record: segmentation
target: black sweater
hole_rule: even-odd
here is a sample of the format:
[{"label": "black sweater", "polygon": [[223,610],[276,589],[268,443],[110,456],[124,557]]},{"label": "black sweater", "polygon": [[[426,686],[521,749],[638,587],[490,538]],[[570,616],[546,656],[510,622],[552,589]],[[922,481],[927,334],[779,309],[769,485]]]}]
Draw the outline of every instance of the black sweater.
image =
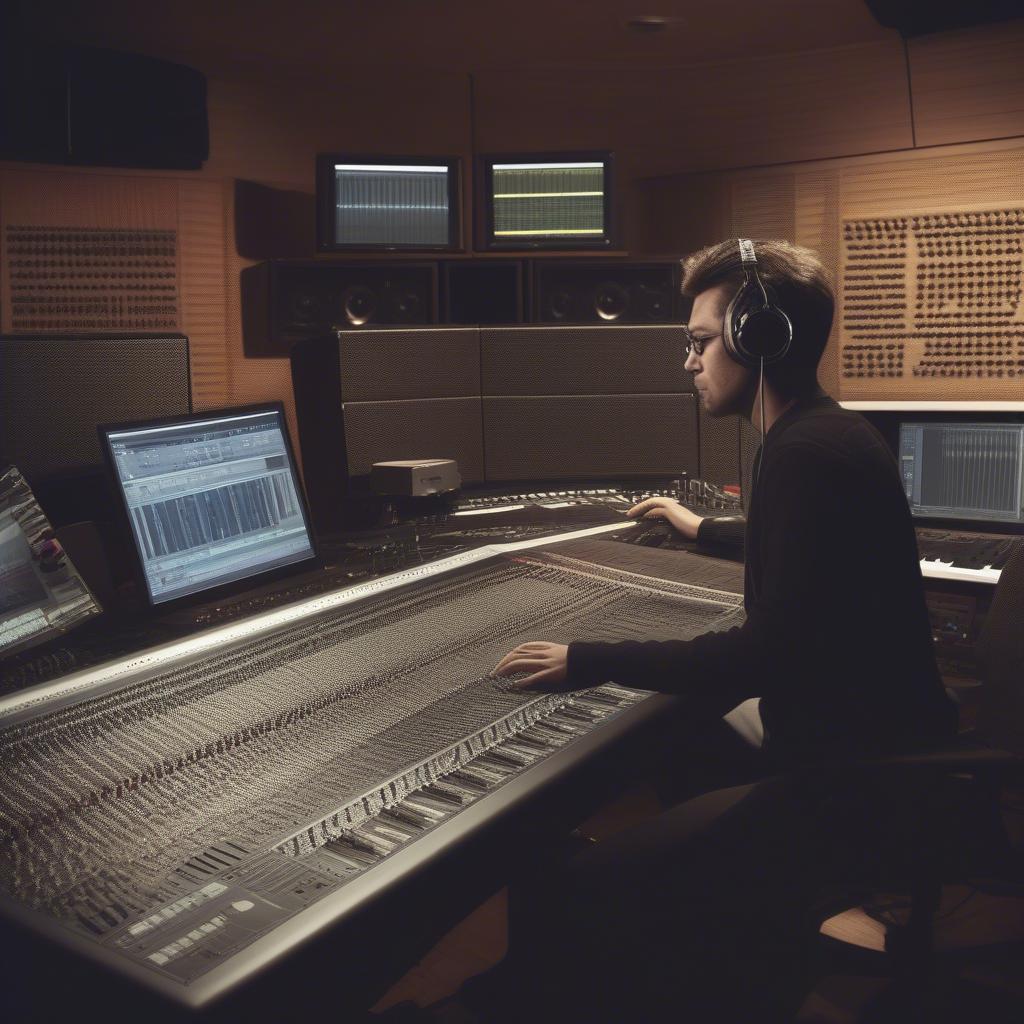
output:
[{"label": "black sweater", "polygon": [[[914,530],[895,460],[879,434],[862,418],[821,393],[791,407],[773,424],[755,460],[755,476],[745,533],[745,623],[726,632],[706,634],[689,641],[599,643],[577,642],[569,646],[568,681],[577,688],[612,679],[621,684],[693,696],[696,705],[722,713],[748,697],[760,697],[767,748],[784,757],[818,757],[906,747],[946,739],[955,732],[956,713],[941,684],[935,662]],[[706,520],[699,537],[706,540],[716,529]]]}]

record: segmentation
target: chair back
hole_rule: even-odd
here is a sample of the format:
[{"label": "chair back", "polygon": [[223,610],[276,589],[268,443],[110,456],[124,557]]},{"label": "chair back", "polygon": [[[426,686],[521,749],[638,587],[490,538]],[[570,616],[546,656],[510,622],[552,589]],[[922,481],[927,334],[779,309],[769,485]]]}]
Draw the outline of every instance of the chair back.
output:
[{"label": "chair back", "polygon": [[1024,542],[1019,542],[1016,551],[1002,570],[991,605],[979,638],[977,654],[984,673],[978,713],[977,731],[986,742],[1019,755],[1024,755]]}]

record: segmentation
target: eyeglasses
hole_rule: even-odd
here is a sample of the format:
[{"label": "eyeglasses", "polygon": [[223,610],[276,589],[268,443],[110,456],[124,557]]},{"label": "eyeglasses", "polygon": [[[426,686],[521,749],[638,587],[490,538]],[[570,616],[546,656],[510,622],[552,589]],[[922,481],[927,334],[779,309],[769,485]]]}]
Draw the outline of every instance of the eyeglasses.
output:
[{"label": "eyeglasses", "polygon": [[699,338],[694,336],[686,324],[681,327],[684,336],[685,354],[688,357],[692,350],[699,356],[703,355],[706,345],[722,335],[716,334]]}]

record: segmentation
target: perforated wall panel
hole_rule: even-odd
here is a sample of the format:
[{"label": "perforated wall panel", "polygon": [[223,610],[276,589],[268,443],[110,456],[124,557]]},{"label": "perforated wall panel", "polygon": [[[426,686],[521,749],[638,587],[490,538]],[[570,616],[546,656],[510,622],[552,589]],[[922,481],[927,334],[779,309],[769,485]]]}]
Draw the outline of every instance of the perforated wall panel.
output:
[{"label": "perforated wall panel", "polygon": [[1024,206],[845,220],[843,230],[841,370],[844,397],[994,397],[1019,398],[1024,376]]}]

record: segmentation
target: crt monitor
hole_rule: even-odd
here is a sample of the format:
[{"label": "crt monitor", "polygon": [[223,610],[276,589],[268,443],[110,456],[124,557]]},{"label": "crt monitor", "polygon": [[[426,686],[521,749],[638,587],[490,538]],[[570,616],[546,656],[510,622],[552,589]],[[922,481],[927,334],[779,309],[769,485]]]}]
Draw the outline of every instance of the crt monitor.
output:
[{"label": "crt monitor", "polygon": [[484,156],[481,161],[483,236],[479,241],[486,249],[608,249],[614,245],[612,166],[611,153],[583,153],[504,155]]},{"label": "crt monitor", "polygon": [[375,250],[441,251],[458,249],[460,243],[459,220],[460,195],[459,160],[453,157],[382,157],[330,153],[317,156],[317,239],[320,252]]},{"label": "crt monitor", "polygon": [[100,426],[101,444],[126,514],[148,603],[156,606],[217,591],[320,564],[280,402],[129,425]]},{"label": "crt monitor", "polygon": [[931,421],[901,421],[899,431],[898,454],[902,479],[913,516],[922,519],[969,520],[1010,525],[1024,523],[1024,423]]}]

